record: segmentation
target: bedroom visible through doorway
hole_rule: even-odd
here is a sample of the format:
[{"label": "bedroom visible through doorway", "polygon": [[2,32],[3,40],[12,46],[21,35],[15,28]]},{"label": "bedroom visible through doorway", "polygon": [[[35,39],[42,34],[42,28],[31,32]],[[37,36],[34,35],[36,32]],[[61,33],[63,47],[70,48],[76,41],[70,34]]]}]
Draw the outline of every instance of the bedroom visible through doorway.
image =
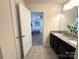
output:
[{"label": "bedroom visible through doorway", "polygon": [[33,11],[35,12],[31,12],[31,26],[32,30],[31,28],[32,32],[32,45],[34,46],[39,45],[43,45],[43,34],[44,22],[44,12],[37,12]]}]

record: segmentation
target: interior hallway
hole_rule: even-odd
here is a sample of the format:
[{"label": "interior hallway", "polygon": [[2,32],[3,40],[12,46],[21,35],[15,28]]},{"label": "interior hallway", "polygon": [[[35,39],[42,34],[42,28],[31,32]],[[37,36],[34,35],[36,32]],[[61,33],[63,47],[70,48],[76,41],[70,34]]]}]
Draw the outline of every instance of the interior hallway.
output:
[{"label": "interior hallway", "polygon": [[44,46],[39,45],[41,46],[32,46],[32,47],[25,59],[58,59],[58,58],[54,51],[48,46],[42,47]]}]

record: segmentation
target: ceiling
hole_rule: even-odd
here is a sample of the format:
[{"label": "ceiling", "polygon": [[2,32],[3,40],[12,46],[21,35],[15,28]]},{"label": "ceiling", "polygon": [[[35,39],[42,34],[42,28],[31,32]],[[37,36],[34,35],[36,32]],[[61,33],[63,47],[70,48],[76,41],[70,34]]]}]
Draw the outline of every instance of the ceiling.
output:
[{"label": "ceiling", "polygon": [[25,3],[38,4],[62,4],[68,2],[70,0],[24,0]]}]

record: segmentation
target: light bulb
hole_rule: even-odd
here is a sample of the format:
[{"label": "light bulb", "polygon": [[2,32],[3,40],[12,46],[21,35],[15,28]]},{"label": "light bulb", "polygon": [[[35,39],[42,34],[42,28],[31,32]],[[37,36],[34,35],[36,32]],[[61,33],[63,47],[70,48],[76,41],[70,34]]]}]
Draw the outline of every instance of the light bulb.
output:
[{"label": "light bulb", "polygon": [[74,6],[78,6],[78,0],[70,0],[69,3],[68,3],[64,5],[63,10],[65,10],[65,11],[73,8]]}]

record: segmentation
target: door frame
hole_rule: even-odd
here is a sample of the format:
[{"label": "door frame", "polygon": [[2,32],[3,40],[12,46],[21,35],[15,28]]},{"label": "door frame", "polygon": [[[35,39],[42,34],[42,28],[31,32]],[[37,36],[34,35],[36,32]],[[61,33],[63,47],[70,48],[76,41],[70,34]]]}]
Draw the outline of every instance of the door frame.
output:
[{"label": "door frame", "polygon": [[[19,10],[18,3],[15,2],[17,1],[11,0],[10,3],[10,8],[11,12],[10,10],[12,18],[12,23],[13,27],[12,25],[13,29],[13,33],[15,42],[16,54],[17,59],[18,59],[17,52],[16,40],[19,40],[20,45],[19,46],[19,47],[21,51],[20,50],[21,55],[20,53],[21,56],[21,59],[23,58],[22,55],[22,47],[21,49],[22,45],[21,47],[22,43],[21,45],[20,33],[21,35],[20,31],[20,27],[19,23],[20,25],[19,20]],[[14,26],[13,21],[14,20],[13,17],[14,16],[12,11],[13,9],[12,10],[13,6],[12,8],[13,5],[15,9],[14,12],[15,14],[16,12],[16,18],[18,31],[19,36],[16,37],[15,34]]]},{"label": "door frame", "polygon": [[21,58],[25,57],[22,55],[24,54],[23,51],[23,47],[22,38],[21,27],[20,16],[20,7],[19,6],[20,2],[17,6],[17,10],[18,20],[18,24],[19,32],[19,36],[20,40],[19,38],[20,42],[21,52]]},{"label": "door frame", "polygon": [[44,31],[45,33],[44,29],[45,19],[45,12],[42,10],[33,10],[30,12],[43,12],[44,17],[43,20],[43,35],[42,42],[43,40],[42,45],[43,47],[44,45]]}]

